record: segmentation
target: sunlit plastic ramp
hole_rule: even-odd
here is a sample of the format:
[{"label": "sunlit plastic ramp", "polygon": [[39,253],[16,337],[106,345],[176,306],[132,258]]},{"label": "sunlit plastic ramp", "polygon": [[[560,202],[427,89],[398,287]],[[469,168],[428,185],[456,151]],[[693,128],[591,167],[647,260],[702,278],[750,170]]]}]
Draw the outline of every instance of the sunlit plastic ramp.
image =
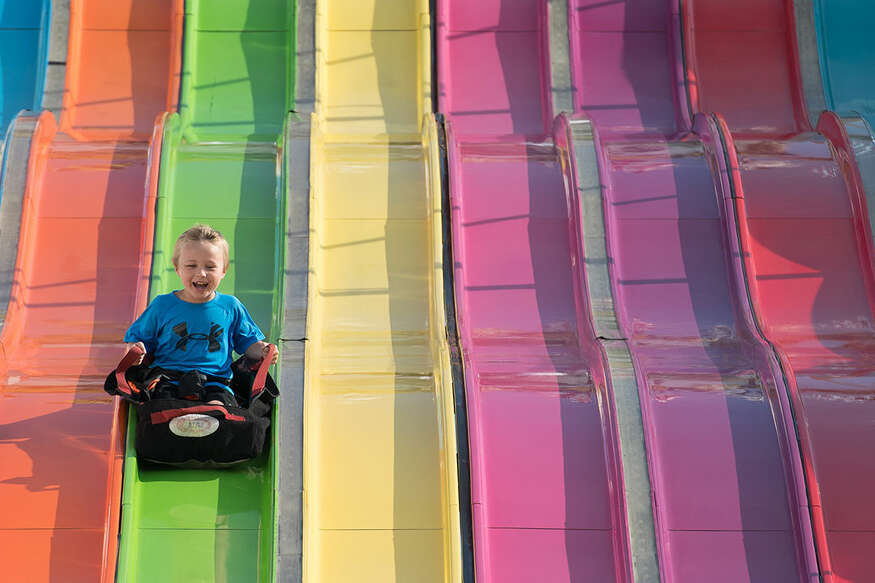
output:
[{"label": "sunlit plastic ramp", "polygon": [[[546,3],[484,2],[476,5],[461,1],[438,3],[438,65],[440,110],[447,116],[456,300],[465,373],[471,465],[474,547],[477,580],[484,583],[630,581],[631,566],[626,539],[626,517],[616,449],[612,388],[606,380],[606,362],[590,321],[590,308],[575,267],[576,215],[568,215],[566,186],[572,188],[567,148],[557,148],[552,131],[554,105]],[[568,59],[567,35],[555,40],[553,57]],[[644,493],[644,523],[650,515],[649,495]],[[567,30],[567,21],[554,28]]]},{"label": "sunlit plastic ramp", "polygon": [[[12,176],[27,171],[19,242],[4,240],[3,254],[18,250],[0,344],[0,556],[6,581],[111,582],[115,574],[124,418],[102,391],[103,378],[122,352],[121,336],[133,317],[145,306],[154,198],[147,198],[147,158],[155,115],[175,105],[178,64],[173,58],[181,30],[173,2],[109,3],[84,0],[71,2],[70,53],[64,110],[57,126],[53,114],[42,114],[33,136],[28,165],[5,168],[4,185],[25,184]],[[21,192],[5,191],[2,210],[4,230],[12,202]],[[21,163],[28,159],[19,154],[18,127],[7,160]]]},{"label": "sunlit plastic ramp", "polygon": [[313,119],[310,268],[306,363],[304,485],[304,582],[448,582],[461,580],[452,391],[447,368],[440,257],[440,190],[436,187],[437,149],[434,124],[430,118],[430,61],[428,2],[395,1],[317,3],[316,112]]},{"label": "sunlit plastic ramp", "polygon": [[[220,230],[230,242],[230,266],[219,290],[239,297],[270,341],[276,342],[281,316],[285,198],[278,185],[277,161],[284,117],[290,103],[289,74],[292,67],[293,11],[290,2],[225,2],[199,0],[186,2],[185,39],[180,114],[169,117],[164,134],[156,215],[155,246],[150,296],[178,289],[179,282],[172,265],[172,251],[177,235],[195,222],[205,222]],[[137,464],[130,431],[126,459],[118,581],[271,581],[273,575],[276,447],[253,462],[223,470],[178,470]]]},{"label": "sunlit plastic ramp", "polygon": [[830,2],[822,0],[814,0],[818,46],[827,107],[840,113],[855,112],[863,116],[870,124],[875,123],[875,78],[871,73],[875,65],[875,46],[871,41],[871,31],[875,23],[875,4],[861,0],[842,2]]},{"label": "sunlit plastic ramp", "polygon": [[51,0],[35,0],[27,2],[8,0],[0,3],[0,133],[5,133],[7,126],[21,109],[39,110],[42,100],[49,45],[49,27],[52,4]]},{"label": "sunlit plastic ramp", "polygon": [[723,113],[726,123],[720,122],[733,180],[732,209],[737,218],[749,294],[759,326],[776,351],[787,379],[805,466],[819,563],[824,582],[857,582],[869,580],[875,566],[875,506],[871,494],[875,486],[875,460],[870,452],[875,440],[875,340],[873,332],[872,244],[866,224],[864,198],[845,136],[833,113],[822,116],[815,132],[810,124],[800,90],[792,8],[782,1],[750,2],[741,11],[724,4],[695,0],[684,14],[688,77],[695,80],[694,110]]},{"label": "sunlit plastic ramp", "polygon": [[[606,296],[595,284],[589,293],[616,306],[616,330],[595,320],[600,337],[626,340],[639,391],[653,497],[661,577],[665,582],[801,582],[817,575],[804,480],[785,383],[776,358],[753,324],[742,280],[734,272],[733,249],[727,242],[731,226],[721,209],[722,184],[714,157],[723,151],[711,138],[694,134],[685,93],[674,88],[684,87],[679,1],[651,1],[646,8],[634,2],[604,3],[583,0],[572,3],[571,64],[576,110],[586,112],[595,128],[602,201],[582,191],[584,251],[588,271],[599,261],[598,249],[592,244],[598,232],[597,217],[603,213],[611,284]],[[588,171],[583,166],[577,178],[584,184],[598,184]],[[585,133],[576,155],[584,156],[589,145]]]}]

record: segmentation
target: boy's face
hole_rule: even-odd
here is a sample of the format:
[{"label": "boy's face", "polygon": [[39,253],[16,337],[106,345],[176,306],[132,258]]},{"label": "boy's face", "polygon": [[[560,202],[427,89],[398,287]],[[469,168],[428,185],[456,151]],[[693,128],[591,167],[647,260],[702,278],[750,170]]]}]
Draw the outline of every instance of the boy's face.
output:
[{"label": "boy's face", "polygon": [[182,281],[183,288],[178,296],[185,301],[196,303],[203,303],[213,299],[217,287],[225,275],[227,268],[221,248],[211,243],[204,241],[186,242],[181,248],[176,271]]}]

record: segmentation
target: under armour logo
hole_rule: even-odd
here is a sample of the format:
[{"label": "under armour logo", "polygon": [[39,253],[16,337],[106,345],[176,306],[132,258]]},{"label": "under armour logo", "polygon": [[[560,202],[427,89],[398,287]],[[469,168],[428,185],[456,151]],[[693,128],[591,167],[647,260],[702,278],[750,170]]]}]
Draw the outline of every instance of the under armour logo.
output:
[{"label": "under armour logo", "polygon": [[186,322],[182,322],[171,328],[175,334],[181,337],[176,344],[176,348],[185,351],[189,340],[209,340],[208,352],[214,352],[220,350],[221,346],[217,338],[225,331],[217,324],[213,323],[211,327],[209,335],[201,333],[188,333]]}]

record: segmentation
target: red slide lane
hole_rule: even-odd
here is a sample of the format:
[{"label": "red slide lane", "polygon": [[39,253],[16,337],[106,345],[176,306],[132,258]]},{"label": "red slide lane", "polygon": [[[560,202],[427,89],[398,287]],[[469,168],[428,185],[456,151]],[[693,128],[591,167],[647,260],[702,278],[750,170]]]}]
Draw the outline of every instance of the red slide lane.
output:
[{"label": "red slide lane", "polygon": [[50,112],[41,115],[32,142],[12,294],[0,340],[4,357],[0,364],[0,559],[4,581],[110,582],[115,577],[124,421],[117,405],[102,392],[103,378],[121,355],[120,340],[127,325],[144,306],[150,265],[154,195],[146,196],[149,143],[156,114],[176,105],[182,1],[72,0],[70,10],[70,37],[65,100],[59,128]]},{"label": "red slide lane", "polygon": [[811,130],[805,110],[797,54],[792,0],[683,0],[684,44],[689,95],[693,112],[716,112],[724,116],[736,138],[749,135],[772,139]]},{"label": "red slide lane", "polygon": [[798,75],[792,3],[781,0],[747,0],[730,3],[719,0],[687,1],[684,12],[687,65],[694,111],[714,111],[725,116],[723,131],[733,168],[735,204],[751,299],[762,330],[779,355],[788,381],[806,470],[821,571],[826,583],[864,583],[875,570],[875,456],[871,455],[875,439],[875,363],[871,243],[854,162],[842,156],[841,132],[830,113],[821,118],[817,133],[808,125]]}]

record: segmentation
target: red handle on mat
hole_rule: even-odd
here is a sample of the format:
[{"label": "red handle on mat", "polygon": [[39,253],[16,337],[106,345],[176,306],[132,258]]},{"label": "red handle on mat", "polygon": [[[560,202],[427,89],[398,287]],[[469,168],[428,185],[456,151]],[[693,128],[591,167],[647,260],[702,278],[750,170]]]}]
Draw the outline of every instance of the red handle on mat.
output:
[{"label": "red handle on mat", "polygon": [[269,369],[274,357],[277,353],[278,350],[276,346],[272,344],[268,344],[268,352],[263,359],[256,374],[251,391],[253,397],[261,393],[264,388]]}]

